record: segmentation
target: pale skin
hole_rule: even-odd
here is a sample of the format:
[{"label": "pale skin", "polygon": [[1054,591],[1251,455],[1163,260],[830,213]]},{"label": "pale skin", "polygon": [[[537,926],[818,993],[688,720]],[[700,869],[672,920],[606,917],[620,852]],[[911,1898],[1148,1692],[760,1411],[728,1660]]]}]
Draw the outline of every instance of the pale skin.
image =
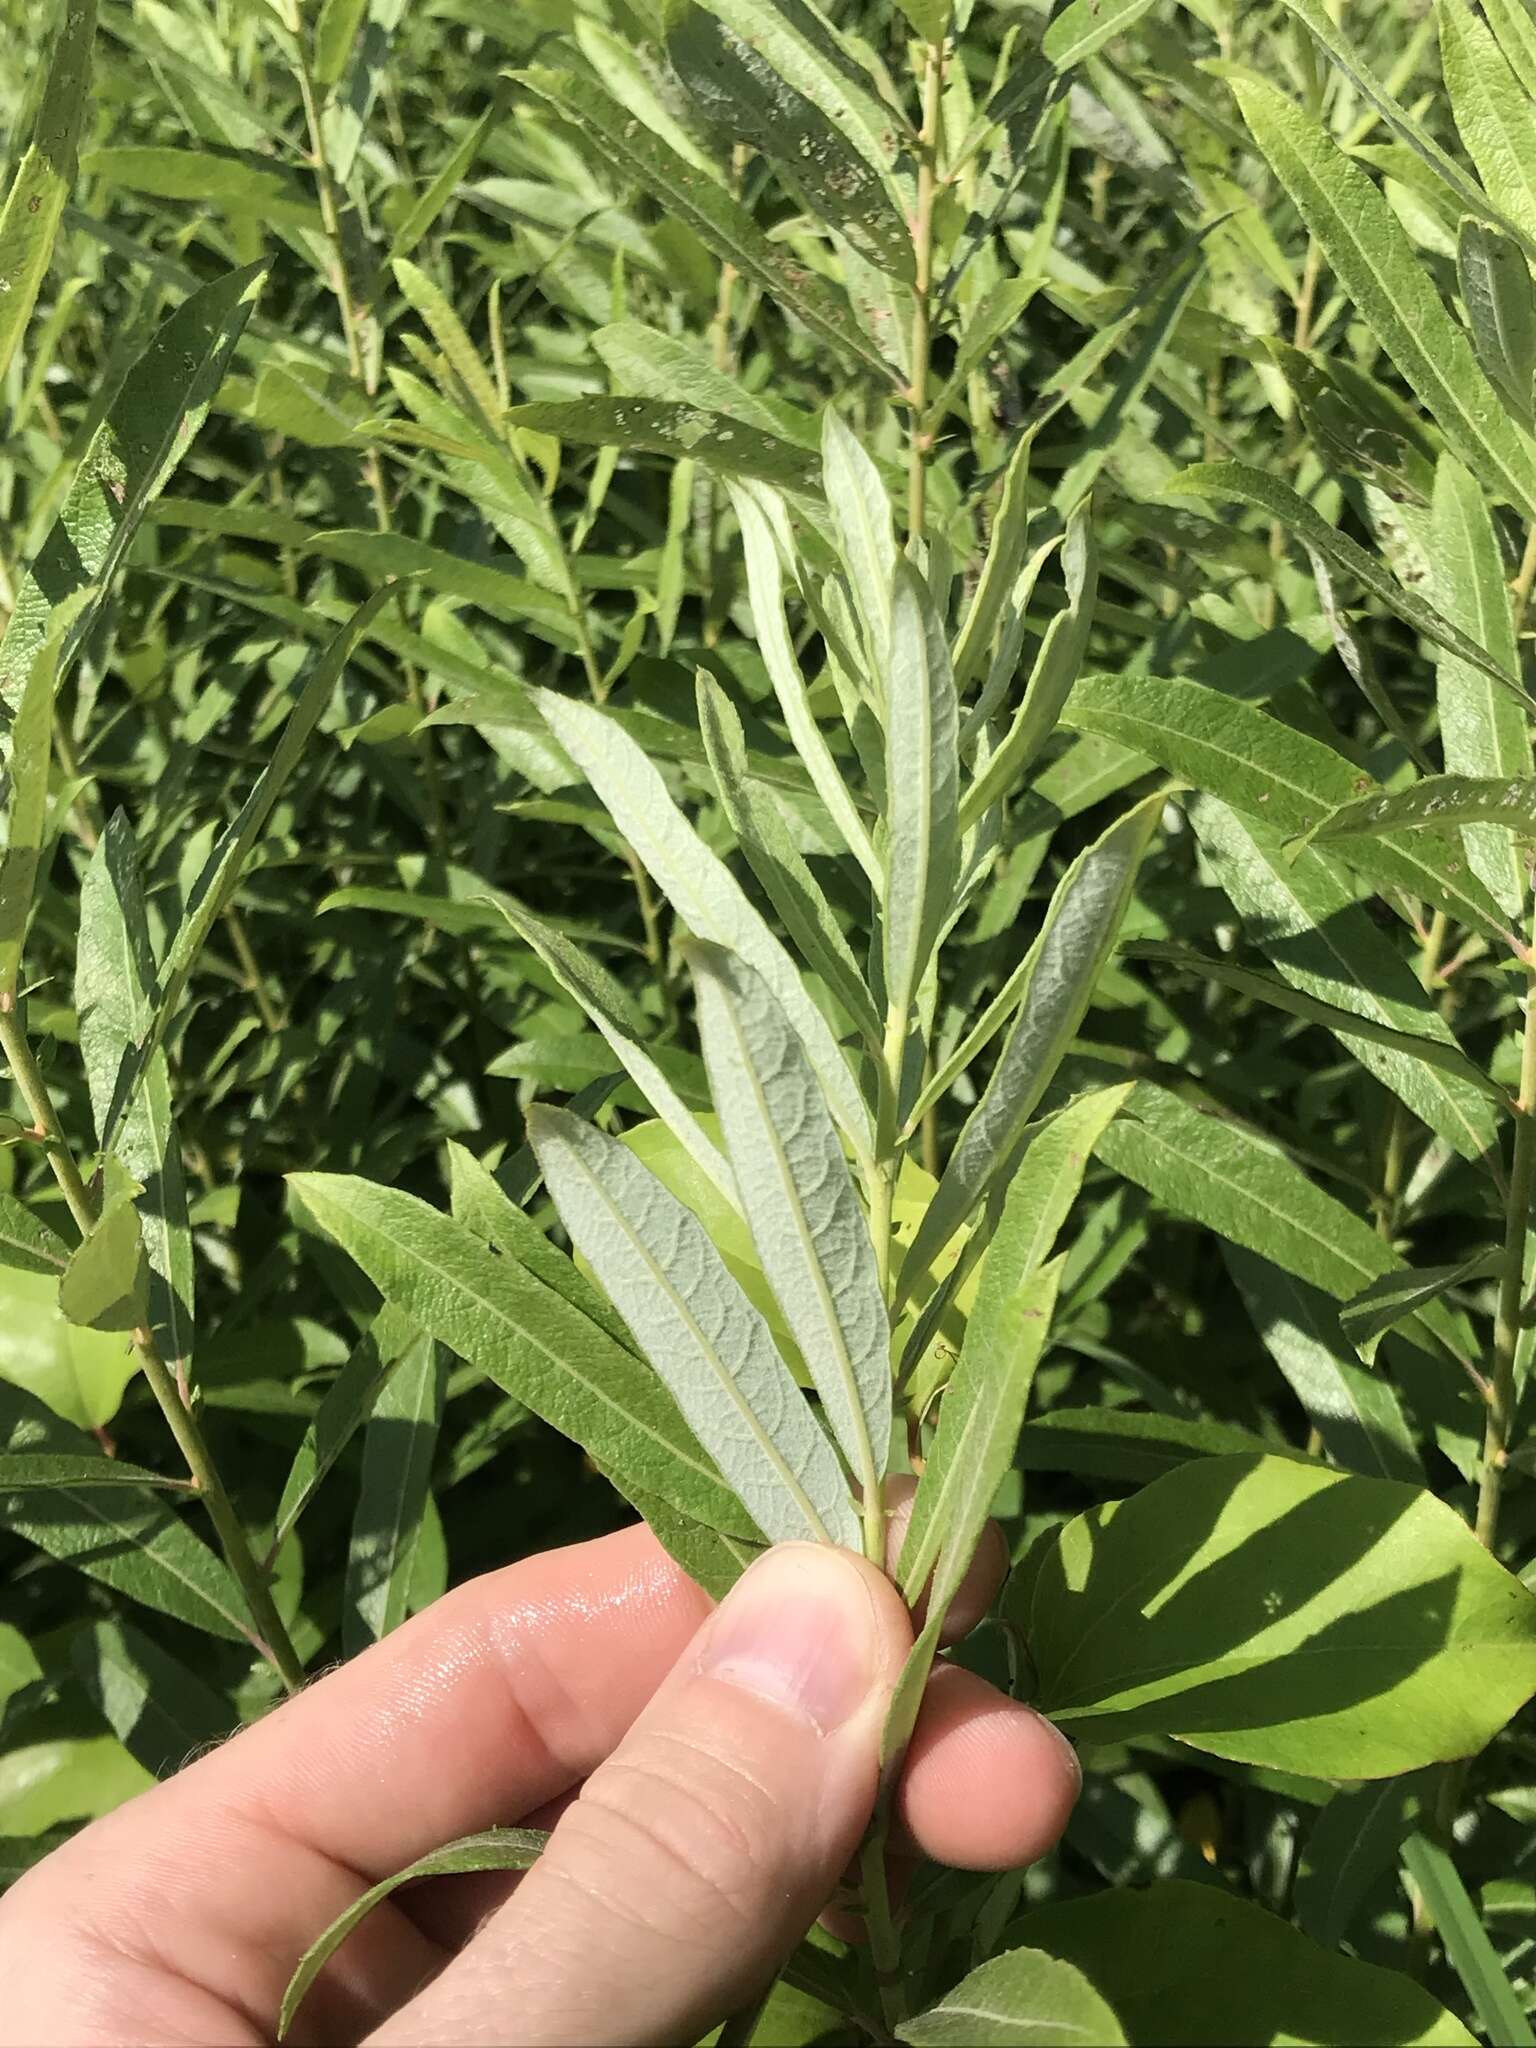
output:
[{"label": "pale skin", "polygon": [[[856,1852],[873,1804],[880,1719],[912,1636],[909,1617],[886,1577],[850,1553],[793,1544],[767,1553],[717,1609],[639,1527],[509,1567],[470,1583],[208,1756],[89,1827],[25,1876],[0,1903],[0,2041],[19,2045],[270,2043],[285,1983],[303,1950],[368,1885],[458,1835],[516,1821],[555,1829],[541,1861],[529,1874],[442,1879],[404,1891],[370,1915],[321,1975],[289,2037],[299,2043],[628,2044],[694,2041],[756,1993],[828,1903]],[[949,1666],[932,1680],[901,1784],[898,1819],[903,1851],[978,1870],[1017,1867],[1044,1853],[1064,1827],[1079,1781],[1072,1751],[1048,1724],[966,1671]],[[951,1617],[961,1632],[987,1608],[1001,1575],[1001,1543],[987,1542]]]}]

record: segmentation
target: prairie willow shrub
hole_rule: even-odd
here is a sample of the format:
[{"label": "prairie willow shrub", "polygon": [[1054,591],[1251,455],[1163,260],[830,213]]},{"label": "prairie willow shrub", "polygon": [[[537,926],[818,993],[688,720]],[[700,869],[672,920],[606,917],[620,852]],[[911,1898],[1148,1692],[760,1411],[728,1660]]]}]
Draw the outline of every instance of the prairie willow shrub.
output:
[{"label": "prairie willow shrub", "polygon": [[[1029,1879],[924,1878],[897,1928],[885,1889],[883,1809],[860,1862],[869,1957],[808,1942],[786,1976],[825,2024],[901,2039],[1464,2039],[1444,1999],[1497,2039],[1529,2038],[1511,1832],[1530,1808],[1512,1718],[1534,1685],[1520,1420],[1536,1044],[1524,1017],[1531,802],[1522,636],[1531,572],[1532,225],[1522,143],[1535,47],[1518,6],[1438,10],[1445,93],[1391,0],[1340,30],[1311,0],[1268,11],[1079,0],[1040,16],[932,1],[829,18],[805,0],[421,14],[283,4],[226,21],[191,1],[111,25],[125,90],[91,97],[92,9],[67,9],[0,218],[0,486],[37,532],[0,548],[10,813],[0,888],[0,1039],[26,1117],[0,1214],[7,1317],[35,1337],[28,1387],[0,1349],[4,1522],[17,1540],[18,1683],[62,1642],[120,1744],[84,1804],[170,1767],[321,1657],[383,1635],[457,1570],[594,1513],[537,1421],[572,1437],[698,1579],[723,1588],[766,1539],[794,1533],[879,1551],[890,1472],[921,1468],[897,1580],[929,1613],[886,1732],[894,1768],[975,1534],[1000,1502],[1019,1558],[987,1655],[1086,1749],[1090,1790],[1064,1855]],[[430,1870],[524,1867],[539,1841],[507,1831],[440,1850]],[[200,1498],[166,1486],[167,1429]],[[286,1218],[262,1198],[270,1167],[291,1173]],[[292,2011],[341,1924],[295,1977]]]}]

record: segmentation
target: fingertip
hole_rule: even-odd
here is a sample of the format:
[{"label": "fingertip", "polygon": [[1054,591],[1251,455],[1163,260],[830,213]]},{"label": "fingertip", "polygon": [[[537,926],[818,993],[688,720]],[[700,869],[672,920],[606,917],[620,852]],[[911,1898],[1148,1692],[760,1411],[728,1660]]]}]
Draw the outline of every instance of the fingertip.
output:
[{"label": "fingertip", "polygon": [[898,1820],[911,1845],[932,1859],[961,1869],[1002,1870],[1031,1864],[1052,1848],[1064,1831],[1081,1787],[1081,1770],[1071,1745],[1052,1725],[1024,1704],[1010,1700],[985,1680],[957,1666],[946,1665],[933,1675],[912,1740],[898,1798]]}]

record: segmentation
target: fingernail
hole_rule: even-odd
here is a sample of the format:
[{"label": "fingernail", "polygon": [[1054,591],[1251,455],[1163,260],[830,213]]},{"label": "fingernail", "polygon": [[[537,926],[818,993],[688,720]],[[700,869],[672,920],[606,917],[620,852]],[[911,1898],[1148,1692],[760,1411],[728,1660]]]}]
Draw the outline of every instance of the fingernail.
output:
[{"label": "fingernail", "polygon": [[699,1655],[698,1670],[805,1715],[825,1734],[839,1728],[860,1708],[873,1686],[878,1649],[874,1606],[858,1565],[847,1555],[822,1545],[792,1544],[775,1547],[758,1560],[732,1589],[711,1622]]}]

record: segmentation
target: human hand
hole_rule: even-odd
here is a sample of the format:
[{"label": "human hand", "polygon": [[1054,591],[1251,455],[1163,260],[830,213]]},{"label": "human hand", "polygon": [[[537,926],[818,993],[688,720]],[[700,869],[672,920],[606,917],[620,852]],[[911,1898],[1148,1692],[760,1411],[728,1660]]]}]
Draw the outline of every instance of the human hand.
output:
[{"label": "human hand", "polygon": [[[760,1989],[828,1901],[857,1849],[875,1798],[880,1723],[912,1636],[907,1613],[886,1577],[848,1553],[797,1544],[767,1552],[716,1610],[640,1527],[518,1564],[470,1583],[208,1756],[90,1826],[21,1879],[0,1903],[0,2041],[22,2044],[268,2043],[286,1982],[304,1950],[365,1888],[460,1834],[521,1820],[555,1829],[546,1853],[528,1874],[440,1879],[402,1891],[370,1914],[317,1979],[290,2037],[299,2042],[591,2044],[693,2041]],[[973,1869],[1017,1867],[1044,1852],[1063,1828],[1079,1782],[1072,1751],[1047,1723],[960,1667],[942,1667],[931,1682],[898,1792],[897,1849]],[[985,1612],[1001,1574],[1001,1557],[986,1546],[950,1618],[961,1631]]]}]

